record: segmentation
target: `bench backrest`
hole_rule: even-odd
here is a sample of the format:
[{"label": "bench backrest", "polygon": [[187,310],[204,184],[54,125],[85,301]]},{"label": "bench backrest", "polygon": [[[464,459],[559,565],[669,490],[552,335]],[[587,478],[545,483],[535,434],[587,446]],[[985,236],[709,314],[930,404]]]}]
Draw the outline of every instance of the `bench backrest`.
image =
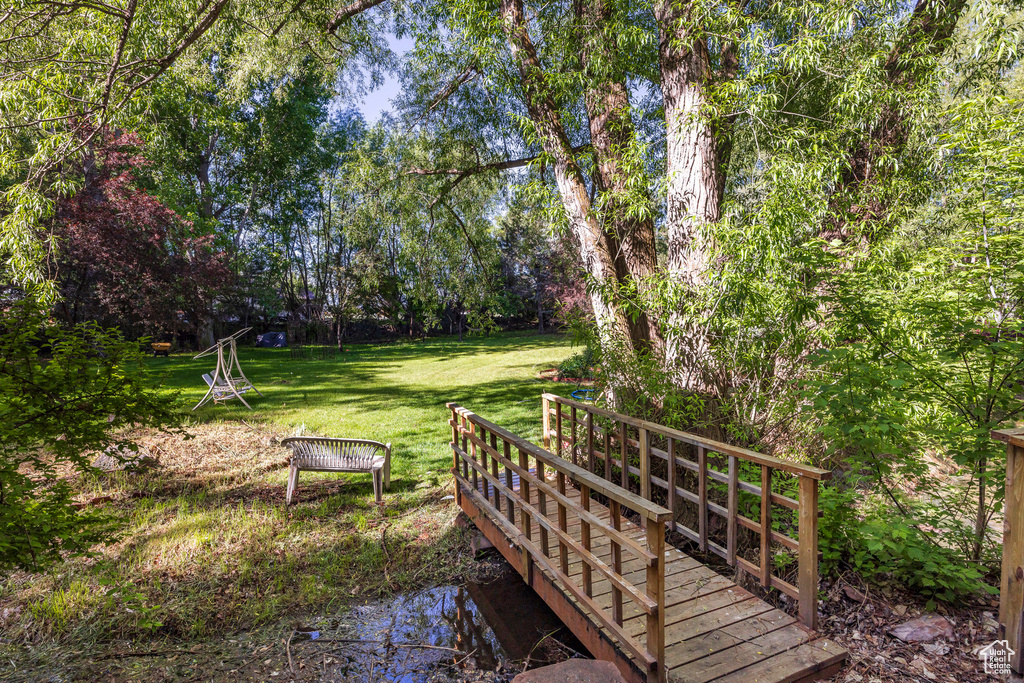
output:
[{"label": "bench backrest", "polygon": [[380,442],[371,440],[319,437],[290,437],[281,441],[282,445],[292,448],[294,462],[304,467],[323,467],[342,466],[355,469],[362,468],[369,469],[372,465],[374,457],[385,454],[387,446]]}]

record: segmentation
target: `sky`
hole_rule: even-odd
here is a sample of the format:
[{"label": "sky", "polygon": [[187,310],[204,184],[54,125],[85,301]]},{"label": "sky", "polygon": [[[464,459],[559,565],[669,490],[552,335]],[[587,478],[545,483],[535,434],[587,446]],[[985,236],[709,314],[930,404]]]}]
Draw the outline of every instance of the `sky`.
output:
[{"label": "sky", "polygon": [[[395,113],[390,101],[400,92],[400,84],[394,76],[388,75],[380,87],[367,94],[358,108],[369,125],[378,121],[384,113],[389,111]],[[392,35],[388,38],[391,49],[400,57],[413,48],[414,44],[413,40],[408,38],[398,39]]]}]

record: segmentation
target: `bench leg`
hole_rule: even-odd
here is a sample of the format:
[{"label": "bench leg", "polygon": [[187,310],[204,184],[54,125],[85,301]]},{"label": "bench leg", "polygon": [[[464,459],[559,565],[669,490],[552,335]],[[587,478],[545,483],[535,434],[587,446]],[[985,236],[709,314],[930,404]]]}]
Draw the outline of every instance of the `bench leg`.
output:
[{"label": "bench leg", "polygon": [[291,465],[289,469],[288,481],[286,499],[286,506],[291,504],[293,494],[297,487],[298,469],[295,465]]},{"label": "bench leg", "polygon": [[383,471],[379,469],[372,472],[374,493],[376,502],[381,504],[382,500],[383,476]]}]

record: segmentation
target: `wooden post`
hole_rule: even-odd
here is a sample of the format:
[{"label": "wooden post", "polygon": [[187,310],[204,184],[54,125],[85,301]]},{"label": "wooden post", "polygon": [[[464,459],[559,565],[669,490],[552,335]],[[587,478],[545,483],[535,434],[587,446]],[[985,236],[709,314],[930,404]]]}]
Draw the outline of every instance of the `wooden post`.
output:
[{"label": "wooden post", "polygon": [[556,400],[555,405],[556,426],[555,431],[556,441],[554,453],[560,457],[562,457],[562,443],[563,439],[562,424],[562,404]]},{"label": "wooden post", "polygon": [[736,566],[737,545],[739,480],[738,475],[738,458],[730,454],[728,468],[727,528],[727,562],[729,566]]},{"label": "wooden post", "polygon": [[665,549],[665,525],[660,523],[647,524],[647,540],[649,549],[655,556],[654,562],[648,566],[646,576],[646,593],[657,605],[655,612],[647,616],[647,651],[656,657],[658,664],[650,679],[663,683],[667,681],[665,653],[665,585],[664,563]]},{"label": "wooden post", "polygon": [[[560,563],[561,570],[564,575],[568,576],[569,570],[568,545],[559,537]],[[567,525],[567,512],[566,507],[561,500],[557,500],[558,527],[564,533],[568,532]],[[566,496],[566,477],[564,473],[559,471],[556,476],[557,488],[558,492],[564,497]]]},{"label": "wooden post", "polygon": [[698,446],[698,498],[699,502],[698,521],[699,543],[700,550],[706,554],[708,551],[708,483],[707,460],[707,449],[702,446]]},{"label": "wooden post", "polygon": [[612,457],[610,452],[611,444],[611,434],[610,430],[607,426],[603,431],[604,441],[604,455],[605,479],[610,482],[613,481],[612,464]]},{"label": "wooden post", "polygon": [[[452,421],[452,435],[453,457],[453,467],[455,471],[459,471],[460,459],[458,453],[455,449],[459,444],[458,416],[454,407],[451,407]],[[461,488],[457,480],[454,480],[455,490],[454,492],[457,504],[461,505],[462,501],[461,492]]]},{"label": "wooden post", "polygon": [[[512,524],[515,524],[515,515],[513,499],[510,493],[506,497],[506,516]],[[510,492],[514,489],[514,481],[512,469],[506,465],[504,468],[506,486]],[[503,439],[503,455],[506,460],[511,462],[511,447],[508,441]]]},{"label": "wooden post", "polygon": [[799,476],[798,565],[799,619],[806,626],[812,629],[817,629],[818,550],[817,535],[818,527],[818,481],[810,477]]},{"label": "wooden post", "polygon": [[625,422],[620,422],[619,438],[620,442],[621,476],[621,485],[624,489],[629,490],[628,452],[627,431],[627,426]]},{"label": "wooden post", "polygon": [[[475,440],[470,440],[470,455],[475,464],[479,462],[476,450],[477,448]],[[480,488],[478,470],[474,467],[472,470],[472,478],[474,490],[479,490]],[[473,436],[476,436],[476,425],[470,422],[469,425],[472,429]],[[485,500],[487,496],[486,487],[483,491]]]},{"label": "wooden post", "polygon": [[[541,547],[542,552],[546,557],[550,557],[550,553],[549,536],[547,528],[538,522],[539,528]],[[547,496],[542,486],[538,488],[537,492],[538,498],[538,510],[540,515],[548,520]],[[536,473],[538,478],[541,483],[545,482],[544,462],[538,457],[536,460]]]},{"label": "wooden post", "polygon": [[[466,417],[461,417],[462,450],[462,452],[468,455],[468,439],[467,432],[468,430]],[[463,475],[464,479],[469,480],[470,476],[469,472],[470,468],[468,463],[464,457],[462,464],[463,468]]]},{"label": "wooden post", "polygon": [[677,509],[677,488],[676,477],[677,479],[675,448],[676,440],[669,436],[667,445],[668,459],[668,467],[667,471],[668,485],[667,506],[672,513],[671,519],[669,523],[670,528],[675,531],[677,527],[676,517]]},{"label": "wooden post", "polygon": [[[531,553],[524,544],[522,551],[522,575],[525,581],[529,584],[532,578],[533,565]],[[532,517],[525,508],[520,510],[519,521],[521,531],[527,540],[532,540]],[[531,503],[530,485],[526,478],[520,477],[520,494],[527,503]],[[520,468],[529,472],[529,457],[525,451],[520,448],[518,450]]]},{"label": "wooden post", "polygon": [[579,455],[577,446],[578,444],[577,431],[578,433],[577,412],[575,406],[570,406],[570,413],[571,426],[570,433],[570,448],[571,460],[574,465],[579,465],[578,459]]},{"label": "wooden post", "polygon": [[[493,482],[492,486],[495,509],[501,512],[502,507],[501,503],[501,497],[498,488],[500,482],[499,469],[499,462],[497,456],[491,455],[491,469],[493,478]],[[495,432],[490,432],[490,445],[494,452],[497,453],[497,440]],[[508,504],[505,512],[507,517],[509,513]],[[509,503],[512,501],[508,500],[505,502]]]},{"label": "wooden post", "polygon": [[550,403],[547,396],[542,396],[542,406],[543,414],[542,418],[543,438],[544,449],[550,451]]},{"label": "wooden post", "polygon": [[763,586],[770,587],[771,581],[771,490],[772,469],[766,465],[762,465],[760,527],[761,536],[760,551],[761,556],[760,579]]},{"label": "wooden post", "polygon": [[[622,593],[620,589],[612,584],[612,613],[614,622],[621,626],[623,622],[623,614]],[[621,547],[617,539],[610,537],[612,569],[618,575],[622,575]],[[610,519],[613,530],[621,531],[621,511],[620,504],[617,500],[611,499],[609,505]]]},{"label": "wooden post", "polygon": [[593,414],[588,410],[586,414],[587,450],[587,456],[588,468],[591,473],[594,473],[595,465],[594,433],[593,422]]},{"label": "wooden post", "polygon": [[640,428],[639,432],[640,470],[641,497],[647,500],[651,500],[651,482],[649,436],[648,431],[644,428]]},{"label": "wooden post", "polygon": [[[583,561],[582,567],[583,583],[584,591],[588,597],[593,597],[592,580],[592,568],[588,562]],[[591,524],[585,519],[580,516],[581,532],[581,541],[584,549],[589,552],[592,548],[591,543]],[[580,501],[582,509],[588,513],[590,510],[590,499],[591,489],[585,485],[580,485]]]},{"label": "wooden post", "polygon": [[999,638],[1007,640],[1009,646],[1015,653],[1011,660],[1011,667],[1015,673],[1022,673],[1024,662],[1021,655],[1024,648],[1024,429],[992,431],[992,437],[1007,444],[1007,453],[1003,532],[1003,547],[999,609]]}]

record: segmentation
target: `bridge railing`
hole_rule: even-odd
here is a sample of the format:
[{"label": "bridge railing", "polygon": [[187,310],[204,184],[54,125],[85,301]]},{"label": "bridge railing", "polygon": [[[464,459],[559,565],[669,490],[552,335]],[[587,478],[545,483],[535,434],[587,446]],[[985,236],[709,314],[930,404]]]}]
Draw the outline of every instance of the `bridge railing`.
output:
[{"label": "bridge railing", "polygon": [[[476,507],[485,511],[521,551],[521,573],[529,584],[535,568],[539,568],[587,609],[646,670],[650,681],[665,681],[665,524],[671,517],[669,510],[640,497],[501,428],[454,403],[449,403],[456,494],[461,505],[463,496],[469,496]],[[645,540],[636,540],[621,529],[625,510],[647,521]],[[636,616],[646,619],[646,640],[642,644],[623,627],[625,621]],[[640,569],[623,572],[624,564],[639,559],[645,581],[635,583],[628,578]],[[607,519],[591,510],[591,501],[599,495],[611,514]],[[611,595],[594,596],[595,578],[608,580]],[[569,529],[579,524],[579,540]]]},{"label": "bridge railing", "polygon": [[[774,588],[798,601],[799,621],[811,628],[817,628],[818,550],[818,481],[830,479],[831,472],[782,460],[545,392],[542,396],[544,445],[555,454],[649,500],[664,504],[670,511],[667,527],[696,543],[703,552],[713,552],[753,577],[763,586]],[[796,586],[775,574],[775,549],[796,552],[797,579]],[[758,537],[758,564],[738,555],[740,528],[749,530]],[[797,499],[781,493],[787,485],[797,490]],[[752,510],[756,501],[756,520],[741,513],[741,509]]]}]

